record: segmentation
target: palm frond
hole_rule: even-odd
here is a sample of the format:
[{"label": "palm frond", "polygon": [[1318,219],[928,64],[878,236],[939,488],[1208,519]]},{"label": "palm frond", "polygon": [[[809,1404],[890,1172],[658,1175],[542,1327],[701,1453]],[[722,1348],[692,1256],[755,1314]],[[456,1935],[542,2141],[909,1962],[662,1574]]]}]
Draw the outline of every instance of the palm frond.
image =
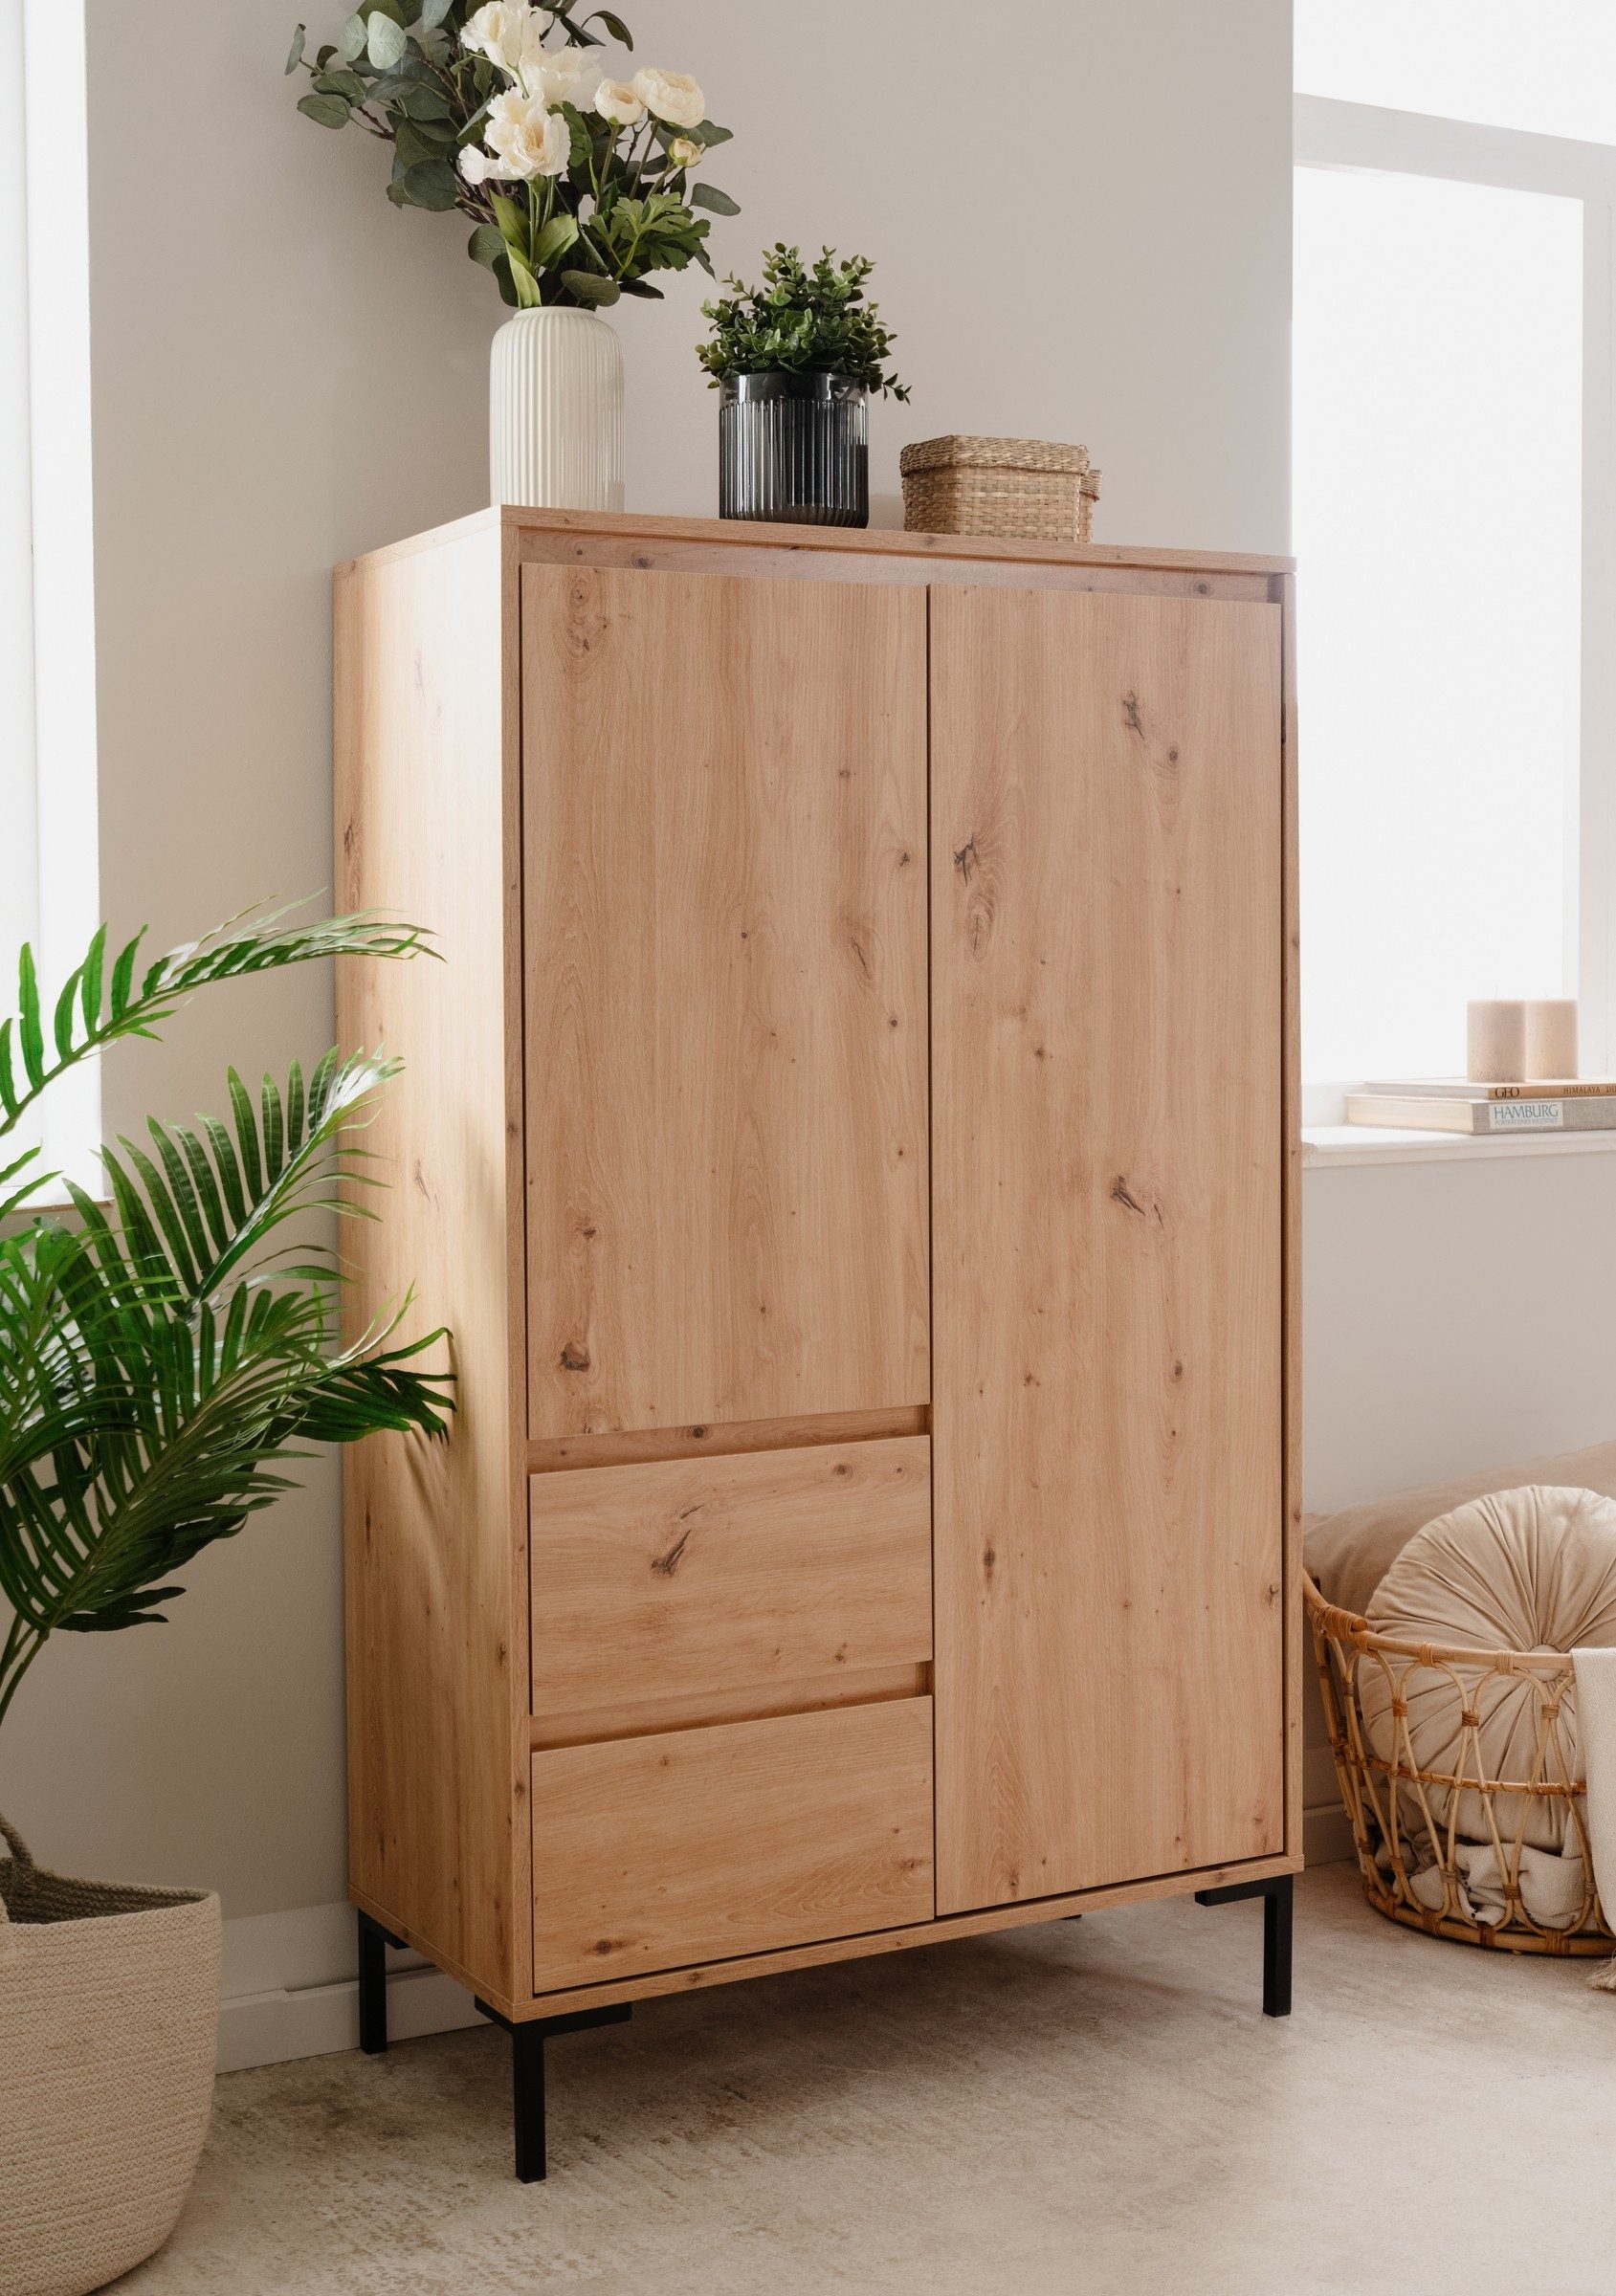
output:
[{"label": "palm frond", "polygon": [[33,1637],[149,1622],[177,1588],[170,1578],[209,1543],[228,1537],[293,1483],[278,1468],[307,1457],[309,1442],[347,1442],[382,1428],[444,1433],[449,1377],[402,1369],[442,1335],[366,1357],[352,1349],[332,1359],[325,1352],[334,1320],[329,1300],[316,1289],[276,1292],[243,1280],[221,1314],[209,1306],[183,1319],[152,1304],[137,1312],[144,1379],[121,1387],[118,1412],[87,1441],[83,1429],[7,1475],[0,1506],[0,1591]]},{"label": "palm frond", "polygon": [[138,972],[144,927],[118,951],[107,973],[107,926],[101,926],[55,999],[47,1040],[44,1004],[33,949],[24,942],[18,956],[17,1011],[0,1021],[0,1138],[12,1130],[28,1108],[68,1069],[119,1037],[150,1036],[197,989],[213,982],[334,956],[403,958],[434,953],[424,929],[367,911],[308,923],[295,922],[293,909],[246,912],[198,939],[170,950]]},{"label": "palm frond", "polygon": [[299,1063],[292,1063],[285,1091],[266,1074],[255,1104],[235,1070],[228,1073],[234,1132],[211,1117],[200,1118],[201,1131],[148,1120],[151,1155],[125,1136],[102,1153],[111,1189],[117,1227],[82,1190],[72,1190],[81,1223],[109,1280],[181,1311],[201,1306],[247,1264],[291,1275],[286,1260],[299,1254],[296,1273],[336,1281],[336,1252],[306,1235],[277,1252],[268,1248],[279,1228],[319,1212],[369,1217],[359,1192],[380,1184],[365,1153],[351,1137],[369,1121],[371,1102],[399,1066],[383,1053],[356,1053],[343,1062],[333,1049],[322,1057],[306,1083]]},{"label": "palm frond", "polygon": [[[313,1215],[375,1216],[362,1199],[379,1179],[358,1138],[396,1064],[381,1052],[329,1053],[307,1074],[294,1062],[283,1084],[266,1075],[255,1093],[229,1071],[230,1118],[162,1124],[104,1150],[111,1211],[70,1183],[74,1220],[34,1217],[0,1241],[0,1597],[11,1612],[0,1647],[0,1719],[42,1645],[55,1631],[100,1632],[160,1622],[188,1561],[290,1490],[312,1444],[353,1442],[381,1429],[443,1436],[453,1405],[453,1375],[418,1367],[443,1332],[402,1343],[394,1337],[410,1301],[344,1348],[336,1307],[345,1272]],[[0,1024],[0,1137],[65,1068],[115,1036],[148,1035],[195,986],[322,955],[413,956],[425,947],[420,932],[366,915],[299,927],[278,914],[231,925],[139,972],[139,935],[108,962],[104,928],[46,1018],[31,952],[20,955],[17,1013]],[[0,1213],[14,1212],[36,1175],[36,1150],[0,1161]]]}]

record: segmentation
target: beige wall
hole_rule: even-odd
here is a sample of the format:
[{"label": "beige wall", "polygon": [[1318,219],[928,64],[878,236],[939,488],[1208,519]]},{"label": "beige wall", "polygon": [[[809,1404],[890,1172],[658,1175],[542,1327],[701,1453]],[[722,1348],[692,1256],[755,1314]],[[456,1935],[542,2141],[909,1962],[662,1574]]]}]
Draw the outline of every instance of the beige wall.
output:
[{"label": "beige wall", "polygon": [[[500,311],[454,221],[390,210],[375,147],[298,120],[280,75],[294,0],[166,0],[157,10],[89,0],[97,565],[104,906],[121,926],[147,919],[165,943],[257,898],[328,886],[328,571],[334,560],[473,508],[485,498],[485,347]],[[1105,468],[1100,534],[1115,541],[1283,550],[1288,527],[1289,0],[1034,0],[1005,20],[955,0],[876,0],[807,13],[779,0],[634,0],[643,54],[697,69],[736,140],[713,170],[746,211],[715,234],[719,265],[747,267],[776,235],[872,253],[915,403],[874,411],[874,484],[890,519],[901,442],[956,428],[1084,439]],[[321,1464],[304,1491],[197,1563],[169,1627],[53,1646],[8,1725],[8,1801],[51,1855],[88,1869],[216,1885],[234,1917],[331,1905],[343,1889],[340,1576],[336,1474]],[[322,1049],[331,1025],[329,980],[310,973],[222,994],[174,1027],[168,1046],[117,1060],[106,1082],[110,1121],[220,1105],[227,1060],[253,1071]],[[716,413],[692,357],[702,282],[675,280],[666,306],[626,306],[631,505],[651,511],[713,509]],[[278,1983],[270,1941],[253,1966],[264,1985]]]}]

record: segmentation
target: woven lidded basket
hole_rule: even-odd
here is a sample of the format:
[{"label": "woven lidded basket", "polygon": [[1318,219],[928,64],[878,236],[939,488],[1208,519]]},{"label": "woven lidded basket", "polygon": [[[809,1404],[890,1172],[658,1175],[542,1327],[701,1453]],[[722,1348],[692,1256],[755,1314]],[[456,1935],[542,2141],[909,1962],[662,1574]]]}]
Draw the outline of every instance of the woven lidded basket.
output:
[{"label": "woven lidded basket", "polygon": [[[1404,1643],[1377,1633],[1362,1617],[1329,1603],[1309,1575],[1304,1589],[1330,1742],[1367,1900],[1383,1915],[1415,1929],[1495,1950],[1561,1955],[1609,1955],[1616,1938],[1597,1896],[1587,1827],[1585,1783],[1569,1755],[1562,1712],[1576,1689],[1570,1655],[1554,1651],[1471,1650]],[[1450,1699],[1459,1730],[1452,1770],[1422,1769],[1415,1757],[1409,1720],[1410,1704]],[[1479,1750],[1486,1718],[1507,1693],[1518,1699],[1524,1719],[1512,1736],[1509,1778],[1489,1777]],[[1486,1864],[1486,1893],[1500,1918],[1479,1919],[1473,1861]],[[1563,1841],[1564,1857],[1549,1863],[1539,1845],[1545,1840]]]},{"label": "woven lidded basket", "polygon": [[71,1880],[36,1866],[20,1837],[0,1818],[11,1857],[0,1863],[0,2296],[87,2296],[152,2254],[174,2227],[195,2172],[210,2115],[216,2047],[221,1945],[218,1897]]},{"label": "woven lidded basket", "polygon": [[1099,473],[1092,469],[1086,448],[1053,442],[956,434],[910,444],[900,454],[907,531],[1074,541],[1092,540],[1094,506],[1099,496]]}]

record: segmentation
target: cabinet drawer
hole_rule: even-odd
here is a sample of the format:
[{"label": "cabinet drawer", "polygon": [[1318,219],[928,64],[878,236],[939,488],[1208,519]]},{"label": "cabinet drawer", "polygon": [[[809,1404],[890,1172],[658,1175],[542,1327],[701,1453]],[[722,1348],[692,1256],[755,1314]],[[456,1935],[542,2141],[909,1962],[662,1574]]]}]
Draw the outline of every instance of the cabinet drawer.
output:
[{"label": "cabinet drawer", "polygon": [[807,1706],[843,1697],[911,1691],[931,1649],[929,1438],[917,1436],[798,1449],[552,1472],[530,1481],[533,1707],[541,1735],[621,1735],[658,1721],[715,1721],[734,1712],[738,1692]]},{"label": "cabinet drawer", "polygon": [[763,1952],[933,1918],[932,1702],[920,1697],[540,1752],[532,1761],[536,1992]]}]

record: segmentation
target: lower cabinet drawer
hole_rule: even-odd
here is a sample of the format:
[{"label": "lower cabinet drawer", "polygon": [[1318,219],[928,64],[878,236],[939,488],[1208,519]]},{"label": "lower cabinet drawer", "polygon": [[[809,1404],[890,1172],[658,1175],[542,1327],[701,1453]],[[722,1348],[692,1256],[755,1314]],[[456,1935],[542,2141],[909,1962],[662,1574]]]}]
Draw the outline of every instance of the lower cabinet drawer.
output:
[{"label": "lower cabinet drawer", "polygon": [[931,1699],[919,1697],[550,1750],[533,1755],[535,1992],[629,1976],[929,1920],[934,1915]]}]

